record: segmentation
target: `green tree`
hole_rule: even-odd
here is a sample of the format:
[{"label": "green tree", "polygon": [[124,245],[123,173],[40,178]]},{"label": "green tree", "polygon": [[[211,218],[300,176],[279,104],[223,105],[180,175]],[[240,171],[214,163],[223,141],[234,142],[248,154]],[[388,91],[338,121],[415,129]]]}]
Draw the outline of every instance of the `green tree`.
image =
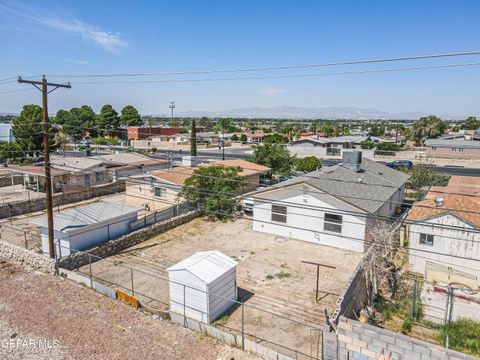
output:
[{"label": "green tree", "polygon": [[431,186],[446,186],[450,178],[450,175],[435,172],[425,164],[416,164],[410,169],[405,169],[407,168],[400,169],[410,175],[410,178],[407,183],[408,187],[416,192],[414,196],[418,199],[423,198],[426,193]]},{"label": "green tree", "polygon": [[475,130],[479,128],[480,126],[480,121],[478,121],[476,117],[472,116],[469,116],[462,125],[462,129],[473,130]]},{"label": "green tree", "polygon": [[240,139],[240,140],[242,143],[246,143],[248,140],[247,135],[245,134],[241,134]]},{"label": "green tree", "polygon": [[239,139],[238,135],[237,134],[233,134],[231,138],[232,141],[238,141]]},{"label": "green tree", "polygon": [[262,165],[264,165],[270,168],[274,174],[284,176],[288,176],[291,174],[295,161],[295,157],[290,155],[289,151],[282,145],[264,143],[266,144],[255,145],[254,152],[250,158],[250,161]]},{"label": "green tree", "polygon": [[243,170],[238,167],[210,166],[196,168],[192,176],[185,180],[183,187],[178,196],[183,199],[189,202],[195,202],[203,211],[205,215],[221,218],[225,217],[234,212],[236,202],[235,197],[238,193],[239,188],[245,185],[244,178],[238,174]]},{"label": "green tree", "polygon": [[374,142],[373,142],[369,139],[368,139],[361,141],[360,145],[362,149],[373,149],[375,146]]},{"label": "green tree", "polygon": [[8,159],[13,163],[17,163],[24,159],[25,157],[21,147],[19,143],[8,143],[0,144],[0,159]]},{"label": "green tree", "polygon": [[370,126],[370,130],[368,134],[368,135],[373,136],[384,136],[385,132],[385,126],[381,124],[374,124]]},{"label": "green tree", "polygon": [[85,127],[82,118],[83,116],[81,108],[74,108],[70,109],[70,116],[66,122],[62,126],[62,131],[66,134],[70,136],[75,142],[82,139],[85,134],[85,130],[86,126]]},{"label": "green tree", "polygon": [[199,125],[204,128],[208,130],[207,131],[212,127],[212,123],[210,119],[207,117],[203,116],[199,121]]},{"label": "green tree", "polygon": [[115,133],[119,126],[119,119],[118,114],[112,106],[108,104],[102,107],[100,113],[98,114],[96,123],[99,132],[103,132],[104,136],[111,133]]},{"label": "green tree", "polygon": [[321,163],[319,159],[317,157],[313,156],[308,156],[306,157],[301,159],[297,159],[295,163],[296,170],[298,171],[309,172],[314,171],[320,168],[321,168]]},{"label": "green tree", "polygon": [[376,147],[378,151],[379,150],[386,151],[390,151],[394,152],[399,150],[400,146],[392,142],[380,142],[382,143],[378,143]]},{"label": "green tree", "polygon": [[425,139],[436,138],[444,133],[448,127],[448,123],[433,115],[429,115],[431,116],[421,118],[414,123],[412,127],[412,134],[413,138],[417,144],[421,144]]},{"label": "green tree", "polygon": [[42,124],[43,118],[42,109],[40,106],[31,104],[32,105],[25,105],[22,110],[19,116],[13,120],[12,132],[21,150],[26,151],[40,151],[44,149],[42,147],[43,143],[43,129]]},{"label": "green tree", "polygon": [[190,155],[193,156],[197,156],[197,145],[196,130],[196,126],[195,119],[192,119],[191,127],[190,144]]},{"label": "green tree", "polygon": [[283,144],[288,143],[288,138],[285,136],[276,133],[274,134],[265,136],[263,141],[266,143],[270,143]]},{"label": "green tree", "polygon": [[120,125],[124,127],[135,126],[142,126],[143,122],[139,113],[137,109],[131,105],[126,105],[121,111],[121,115],[119,121]]},{"label": "green tree", "polygon": [[69,123],[71,118],[71,115],[69,111],[61,109],[56,113],[56,115],[53,120],[53,123],[57,124],[62,125],[66,123]]}]

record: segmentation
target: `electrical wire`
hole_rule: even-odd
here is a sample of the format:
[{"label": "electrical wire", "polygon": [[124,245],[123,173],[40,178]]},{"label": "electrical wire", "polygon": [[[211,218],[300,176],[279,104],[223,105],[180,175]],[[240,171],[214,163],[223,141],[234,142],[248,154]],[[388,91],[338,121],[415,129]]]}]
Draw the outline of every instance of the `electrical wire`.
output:
[{"label": "electrical wire", "polygon": [[45,76],[52,77],[86,78],[89,77],[127,77],[150,76],[190,75],[221,73],[246,72],[262,71],[281,70],[320,67],[325,67],[351,65],[368,64],[375,63],[394,62],[414,60],[431,59],[466,56],[476,55],[480,55],[480,51],[470,51],[466,52],[461,52],[445,53],[425,55],[419,55],[403,57],[397,57],[374,59],[347,61],[311,64],[291,65],[275,66],[257,67],[230,69],[215,69],[195,71],[158,72],[136,73],[117,73],[95,74],[49,74]]}]

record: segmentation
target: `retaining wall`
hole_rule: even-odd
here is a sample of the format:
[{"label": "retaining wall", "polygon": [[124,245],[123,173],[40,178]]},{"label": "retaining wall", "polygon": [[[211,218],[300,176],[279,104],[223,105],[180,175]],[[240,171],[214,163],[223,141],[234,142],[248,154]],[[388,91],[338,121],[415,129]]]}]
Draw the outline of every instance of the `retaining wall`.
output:
[{"label": "retaining wall", "polygon": [[202,214],[197,210],[160,222],[139,230],[130,233],[116,239],[111,240],[105,243],[92,248],[85,252],[77,252],[63,258],[59,262],[59,266],[69,270],[76,269],[88,264],[90,260],[92,263],[104,258],[114,255],[130,247],[149,239],[153,236],[157,235],[178,226],[188,222]]},{"label": "retaining wall", "polygon": [[21,247],[19,247],[10,243],[0,240],[0,256],[14,261],[21,264],[27,265],[32,268],[49,274],[55,274],[55,260],[41,254],[39,254]]},{"label": "retaining wall", "polygon": [[323,348],[323,360],[344,360],[351,359],[374,360],[378,359],[407,360],[461,360],[459,359],[472,360],[479,359],[477,357],[446,349],[442,347],[395,332],[341,317],[338,325],[338,329],[337,333],[329,333],[325,329],[324,334],[328,340],[335,336],[336,341],[324,341]]},{"label": "retaining wall", "polygon": [[[52,198],[54,207],[71,203],[85,200],[100,196],[108,195],[125,191],[125,182],[123,181],[116,182],[92,187],[82,191],[67,193],[55,194]],[[44,197],[28,200],[0,204],[0,219],[21,215],[27,213],[43,210],[46,208],[46,198]]]}]

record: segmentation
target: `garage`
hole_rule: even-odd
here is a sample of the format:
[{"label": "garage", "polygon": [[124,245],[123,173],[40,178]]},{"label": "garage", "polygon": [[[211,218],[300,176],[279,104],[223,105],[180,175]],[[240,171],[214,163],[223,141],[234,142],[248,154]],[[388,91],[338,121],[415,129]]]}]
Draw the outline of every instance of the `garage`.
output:
[{"label": "garage", "polygon": [[170,306],[171,311],[202,322],[209,323],[214,321],[233,305],[237,297],[237,291],[236,270],[237,262],[219,251],[214,250],[199,252],[181,261],[167,269],[169,278]]}]

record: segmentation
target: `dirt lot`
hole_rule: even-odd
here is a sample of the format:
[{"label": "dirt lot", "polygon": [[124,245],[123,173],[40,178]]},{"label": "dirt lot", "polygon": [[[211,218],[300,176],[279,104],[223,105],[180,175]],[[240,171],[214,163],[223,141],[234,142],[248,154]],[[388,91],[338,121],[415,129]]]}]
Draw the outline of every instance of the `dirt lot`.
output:
[{"label": "dirt lot", "polygon": [[[245,300],[247,305],[244,309],[245,332],[258,341],[269,341],[308,354],[319,349],[319,330],[314,330],[324,326],[324,308],[331,314],[339,294],[361,257],[361,254],[295,240],[291,240],[251,231],[251,221],[243,219],[232,222],[212,222],[201,218],[190,222],[142,243],[106,260],[99,261],[92,265],[92,274],[97,279],[120,285],[127,289],[132,288],[132,274],[129,267],[137,269],[133,273],[134,292],[144,302],[163,309],[169,304],[166,268],[198,251],[219,250],[238,261],[237,276],[240,300]],[[236,307],[230,315],[222,319],[219,324],[238,334],[241,328],[241,309]],[[315,302],[316,267],[301,262],[304,260],[336,266],[336,269],[320,268],[319,301]],[[90,268],[86,266],[79,270],[88,275]],[[294,355],[286,349],[287,354]]]},{"label": "dirt lot", "polygon": [[160,321],[136,311],[132,308],[115,300],[105,297],[70,281],[31,271],[21,266],[0,260],[0,354],[1,359],[124,359],[128,358],[153,359],[256,359],[254,356],[220,343],[213,339],[166,321]]}]

